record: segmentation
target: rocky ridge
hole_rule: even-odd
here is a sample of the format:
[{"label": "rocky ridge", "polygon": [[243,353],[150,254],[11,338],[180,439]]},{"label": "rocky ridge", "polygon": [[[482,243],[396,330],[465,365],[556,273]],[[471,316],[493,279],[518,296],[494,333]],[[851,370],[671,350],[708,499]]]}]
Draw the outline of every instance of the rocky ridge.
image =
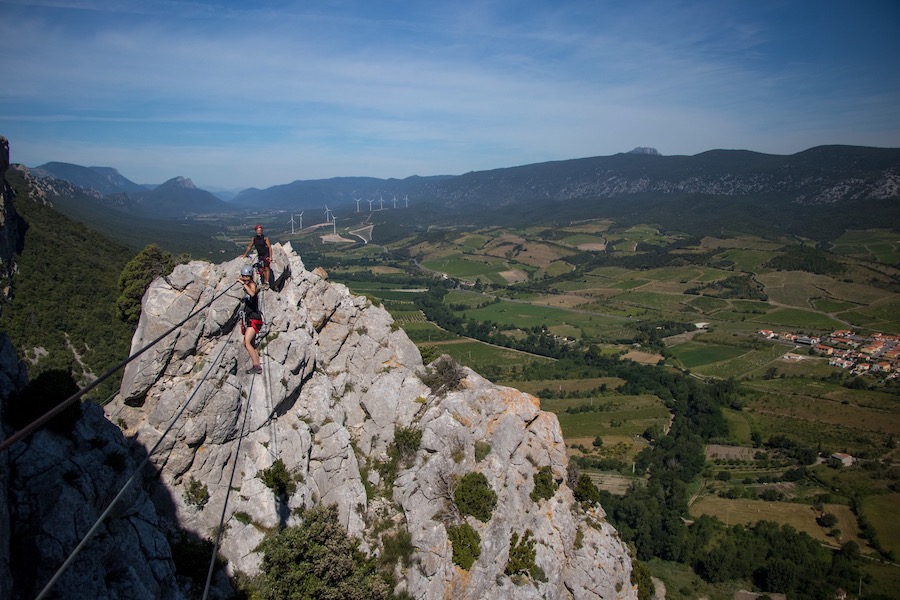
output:
[{"label": "rocky ridge", "polygon": [[[233,285],[242,260],[216,265],[196,261],[176,268],[170,276],[156,280],[146,294],[133,352],[224,292],[196,317],[126,367],[120,395],[106,409],[109,420],[122,426],[140,455],[162,440],[151,460],[158,471],[152,490],[156,509],[167,521],[207,538],[218,525],[227,498],[226,529],[221,548],[230,572],[257,573],[261,558],[255,549],[268,529],[298,523],[294,510],[319,503],[336,505],[341,523],[371,553],[381,552],[379,531],[408,530],[415,550],[410,567],[396,566],[400,587],[416,598],[634,598],[629,554],[599,506],[582,509],[566,483],[567,454],[556,416],[540,410],[538,399],[513,389],[497,386],[466,369],[457,389],[432,389],[422,381],[427,370],[416,347],[383,309],[328,280],[323,270],[309,271],[289,245],[274,245],[273,271],[293,274],[280,292],[262,291],[262,304],[270,330],[260,345],[264,374],[244,374],[250,363],[237,330],[239,294]],[[447,531],[454,481],[470,472],[482,473],[498,501],[487,522],[457,516],[479,532],[481,555],[468,571],[454,565]],[[520,585],[504,574],[513,533],[520,537],[532,531],[536,564],[546,577]],[[380,469],[398,430],[420,430],[421,444],[413,459],[391,481],[383,481]],[[280,460],[292,475],[296,490],[278,499],[259,476]],[[531,499],[535,475],[548,467],[559,486],[550,498]],[[209,494],[201,504],[190,491],[202,486]]]}]

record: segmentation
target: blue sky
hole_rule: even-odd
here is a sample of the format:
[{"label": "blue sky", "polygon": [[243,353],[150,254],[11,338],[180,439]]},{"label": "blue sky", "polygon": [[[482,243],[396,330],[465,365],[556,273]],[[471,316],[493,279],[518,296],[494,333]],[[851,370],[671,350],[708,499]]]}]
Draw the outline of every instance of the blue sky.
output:
[{"label": "blue sky", "polygon": [[176,176],[190,177],[200,187],[246,188],[339,176],[405,177],[419,175],[453,174],[555,160],[614,154],[649,145],[670,156],[727,147],[787,155],[826,143],[900,148],[900,3],[895,0],[674,1],[532,0],[249,2],[94,0],[0,1],[0,133],[10,140],[12,161],[34,166],[50,161],[113,167],[137,183],[159,183]]}]

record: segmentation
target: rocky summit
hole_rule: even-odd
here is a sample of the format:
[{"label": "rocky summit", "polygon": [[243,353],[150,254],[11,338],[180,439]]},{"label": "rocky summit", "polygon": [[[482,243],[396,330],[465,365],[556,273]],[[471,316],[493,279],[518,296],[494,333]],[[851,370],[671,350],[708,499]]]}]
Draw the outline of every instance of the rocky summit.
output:
[{"label": "rocky summit", "polygon": [[[385,532],[401,532],[411,540],[412,558],[395,565],[397,588],[415,598],[635,598],[628,552],[599,505],[585,506],[575,500],[567,478],[568,459],[558,420],[531,395],[495,384],[443,357],[425,366],[417,348],[383,308],[333,282],[321,268],[309,272],[290,245],[274,245],[273,273],[287,275],[282,284],[260,292],[267,330],[259,344],[263,374],[247,374],[250,364],[238,324],[240,258],[220,265],[191,261],[152,283],[144,297],[140,321],[132,343],[132,355],[184,322],[126,366],[119,395],[105,407],[106,418],[92,408],[67,440],[55,440],[52,433],[40,432],[31,439],[32,467],[17,462],[10,486],[22,486],[10,518],[43,514],[48,524],[32,528],[29,550],[44,573],[33,573],[34,579],[45,581],[84,532],[136,465],[145,464],[140,482],[118,505],[79,561],[59,580],[68,597],[180,598],[184,590],[177,583],[164,532],[180,531],[209,540],[221,531],[220,548],[228,575],[259,573],[263,557],[257,548],[268,532],[300,524],[301,509],[334,504],[341,523],[369,556],[382,553]],[[475,473],[496,499],[484,515],[460,510],[454,491]],[[479,534],[479,554],[462,568],[447,532],[464,524]],[[532,543],[531,575],[509,576],[510,551],[528,540]],[[401,435],[417,439],[412,451],[392,469],[385,469]],[[277,493],[263,480],[276,464],[289,473],[292,484]],[[26,475],[57,471],[52,483],[64,491],[53,493],[29,483]],[[219,598],[227,595],[227,582],[220,576],[213,582]],[[24,444],[16,444],[12,461],[26,461]],[[109,467],[116,448],[127,448],[128,455]],[[86,454],[79,464],[69,456],[75,451]]]}]

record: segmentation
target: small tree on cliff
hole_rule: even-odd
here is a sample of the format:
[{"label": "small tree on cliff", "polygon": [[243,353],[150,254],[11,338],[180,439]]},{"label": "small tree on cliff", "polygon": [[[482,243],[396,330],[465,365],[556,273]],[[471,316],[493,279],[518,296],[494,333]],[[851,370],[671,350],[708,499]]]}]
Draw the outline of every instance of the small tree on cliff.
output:
[{"label": "small tree on cliff", "polygon": [[132,325],[137,324],[141,313],[141,302],[144,294],[152,281],[160,275],[168,275],[174,268],[176,261],[172,255],[153,244],[147,246],[125,265],[118,282],[119,294],[116,301],[117,312],[120,319]]}]

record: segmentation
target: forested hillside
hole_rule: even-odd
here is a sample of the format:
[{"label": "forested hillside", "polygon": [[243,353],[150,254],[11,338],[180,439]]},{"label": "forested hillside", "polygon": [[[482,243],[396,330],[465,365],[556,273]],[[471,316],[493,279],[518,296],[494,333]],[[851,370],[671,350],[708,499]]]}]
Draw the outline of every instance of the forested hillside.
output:
[{"label": "forested hillside", "polygon": [[[7,178],[16,195],[14,201],[17,210],[26,223],[23,250],[17,261],[19,270],[14,277],[11,298],[4,304],[0,318],[0,328],[8,334],[28,365],[30,379],[49,369],[61,369],[84,375],[79,383],[88,383],[92,374],[98,376],[128,355],[132,329],[115,315],[118,279],[125,264],[136,252],[132,249],[112,241],[96,232],[72,221],[41,201],[32,198],[27,183],[19,171],[9,170]],[[118,377],[112,377],[94,391],[95,399],[104,399],[118,387]]]}]

